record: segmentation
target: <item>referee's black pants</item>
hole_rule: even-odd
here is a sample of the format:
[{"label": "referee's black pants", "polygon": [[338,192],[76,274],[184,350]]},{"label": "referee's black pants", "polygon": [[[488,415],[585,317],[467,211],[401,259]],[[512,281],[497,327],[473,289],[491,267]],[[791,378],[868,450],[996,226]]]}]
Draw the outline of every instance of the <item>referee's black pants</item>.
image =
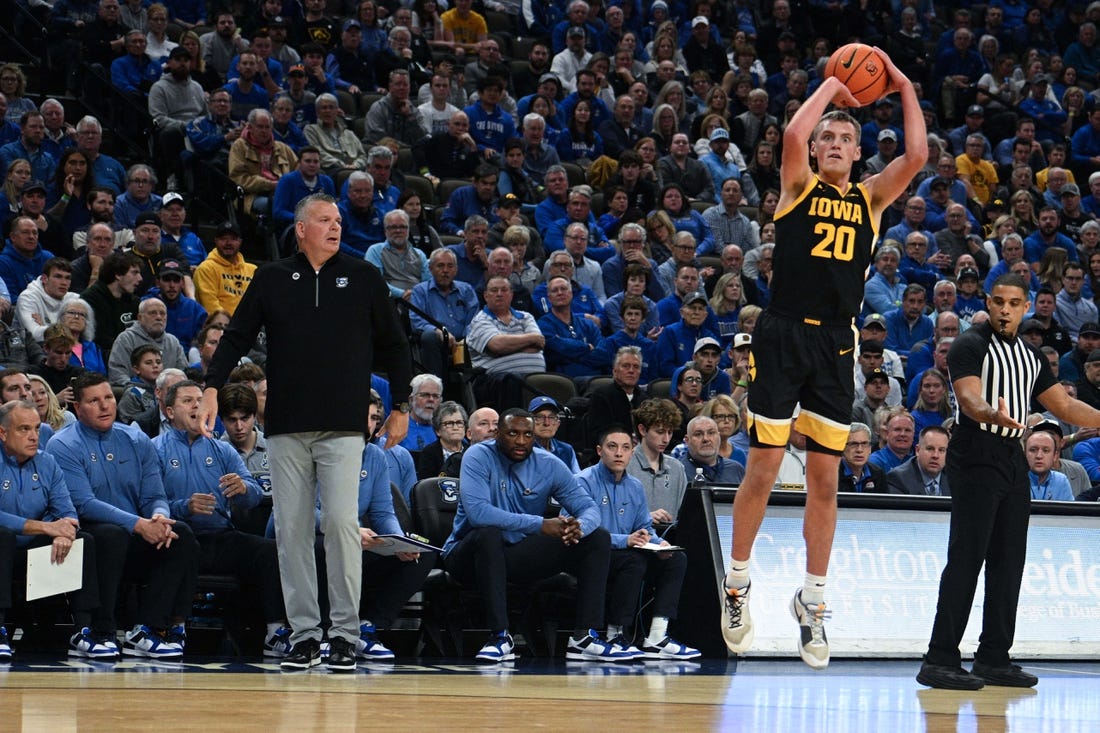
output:
[{"label": "referee's black pants", "polygon": [[976,429],[958,426],[951,436],[945,469],[950,480],[952,504],[947,562],[941,577],[937,609],[926,661],[931,664],[958,667],[961,659],[959,649],[973,602],[979,572],[985,563],[985,593],[982,631],[975,659],[991,666],[1007,666],[1014,636],[1019,593],[1025,559],[1030,509],[1030,489],[1027,463],[1018,439],[1001,438]]}]

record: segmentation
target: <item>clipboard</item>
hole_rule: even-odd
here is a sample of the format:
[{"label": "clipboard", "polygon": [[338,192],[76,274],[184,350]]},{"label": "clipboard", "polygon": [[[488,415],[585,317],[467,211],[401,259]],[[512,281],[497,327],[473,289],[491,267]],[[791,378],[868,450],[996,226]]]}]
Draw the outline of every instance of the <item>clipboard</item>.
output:
[{"label": "clipboard", "polygon": [[27,550],[27,576],[26,597],[28,601],[78,590],[82,587],[84,539],[79,538],[74,541],[64,562],[60,564],[51,563],[52,544]]},{"label": "clipboard", "polygon": [[633,546],[630,548],[648,552],[654,552],[658,553],[663,552],[680,552],[685,551],[682,546],[672,545],[663,546],[652,542],[650,542],[642,546]]},{"label": "clipboard", "polygon": [[384,556],[391,556],[397,553],[442,552],[441,548],[436,547],[427,542],[404,535],[392,534],[376,535],[375,540],[381,540],[383,544],[368,548],[370,552]]}]

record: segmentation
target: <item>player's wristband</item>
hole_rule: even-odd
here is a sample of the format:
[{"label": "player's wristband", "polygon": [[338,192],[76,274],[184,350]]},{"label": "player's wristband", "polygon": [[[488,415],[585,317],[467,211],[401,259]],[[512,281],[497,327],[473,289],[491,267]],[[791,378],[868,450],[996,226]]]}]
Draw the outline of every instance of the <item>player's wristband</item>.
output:
[{"label": "player's wristband", "polygon": [[748,387],[748,383],[746,381],[742,380],[742,381],[735,382],[737,387],[746,388]]}]

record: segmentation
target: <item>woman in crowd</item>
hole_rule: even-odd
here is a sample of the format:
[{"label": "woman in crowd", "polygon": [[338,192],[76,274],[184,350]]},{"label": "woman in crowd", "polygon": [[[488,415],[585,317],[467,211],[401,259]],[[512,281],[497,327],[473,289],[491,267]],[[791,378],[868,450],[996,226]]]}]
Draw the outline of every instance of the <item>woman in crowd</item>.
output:
[{"label": "woman in crowd", "polygon": [[912,414],[915,423],[914,430],[915,439],[925,427],[940,426],[946,418],[952,414],[948,396],[949,385],[944,373],[933,367],[923,372],[920,378],[918,397],[912,409]]},{"label": "woman in crowd", "polygon": [[[94,184],[92,167],[86,154],[75,148],[68,148],[63,152],[55,172],[54,180],[50,182],[47,194],[47,213],[60,219],[70,242],[74,232],[86,227],[91,223],[90,212],[85,203],[85,194]],[[54,252],[60,256],[65,253]]]},{"label": "woman in crowd", "polygon": [[734,335],[738,332],[738,322],[739,312],[746,302],[739,274],[730,272],[722,275],[715,285],[713,293],[710,299],[710,306],[717,316],[718,330],[723,351],[729,347],[733,340]]},{"label": "woman in crowd", "polygon": [[558,138],[557,151],[562,161],[575,163],[586,169],[590,166],[592,162],[603,154],[603,142],[593,123],[592,116],[592,107],[589,101],[581,99],[576,103],[571,112],[567,127]]},{"label": "woman in crowd", "polygon": [[409,216],[409,241],[427,256],[433,251],[443,246],[437,231],[430,224],[419,195],[414,191],[407,189],[402,192],[397,201],[397,208],[404,210]]},{"label": "woman in crowd", "polygon": [[8,165],[0,197],[0,228],[6,229],[7,222],[19,213],[19,198],[22,187],[31,179],[32,169],[28,160],[21,158],[16,158]]},{"label": "woman in crowd", "polygon": [[49,425],[55,432],[69,424],[76,421],[76,416],[71,412],[62,408],[57,397],[44,378],[33,374],[27,374],[31,387],[31,398],[38,412],[41,422]]},{"label": "woman in crowd", "polygon": [[697,251],[705,252],[713,249],[713,235],[709,226],[698,211],[691,206],[683,189],[679,184],[672,183],[663,187],[658,198],[658,211],[662,211],[668,215],[677,232],[689,232],[695,237]]},{"label": "woman in crowd", "polygon": [[75,342],[70,359],[70,364],[81,367],[87,370],[107,374],[106,362],[94,340],[95,334],[95,326],[91,309],[83,300],[78,299],[65,302],[60,315],[60,324],[67,328]]}]

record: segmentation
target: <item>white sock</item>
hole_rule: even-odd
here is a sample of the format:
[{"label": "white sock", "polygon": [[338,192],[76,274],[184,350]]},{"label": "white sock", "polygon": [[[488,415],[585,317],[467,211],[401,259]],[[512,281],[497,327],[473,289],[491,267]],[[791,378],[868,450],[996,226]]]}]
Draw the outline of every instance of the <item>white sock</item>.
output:
[{"label": "white sock", "polygon": [[275,635],[278,630],[282,628],[285,624],[281,622],[274,622],[266,624],[267,631],[267,635],[269,638]]},{"label": "white sock", "polygon": [[727,589],[743,589],[749,586],[749,565],[750,561],[747,557],[744,561],[736,560],[731,560],[730,567],[725,576],[725,585]]},{"label": "white sock", "polygon": [[801,594],[801,601],[806,605],[815,605],[823,603],[823,597],[826,580],[826,576],[817,576],[806,572],[803,587]]},{"label": "white sock", "polygon": [[362,619],[361,617],[360,622],[360,626],[367,625],[373,626],[374,625],[372,621],[368,619]]},{"label": "white sock", "polygon": [[649,634],[644,641],[647,646],[654,646],[662,641],[667,635],[667,629],[669,621],[667,617],[654,616],[652,620]]},{"label": "white sock", "polygon": [[622,625],[610,624],[609,623],[607,631],[607,639],[613,639],[622,634]]}]

